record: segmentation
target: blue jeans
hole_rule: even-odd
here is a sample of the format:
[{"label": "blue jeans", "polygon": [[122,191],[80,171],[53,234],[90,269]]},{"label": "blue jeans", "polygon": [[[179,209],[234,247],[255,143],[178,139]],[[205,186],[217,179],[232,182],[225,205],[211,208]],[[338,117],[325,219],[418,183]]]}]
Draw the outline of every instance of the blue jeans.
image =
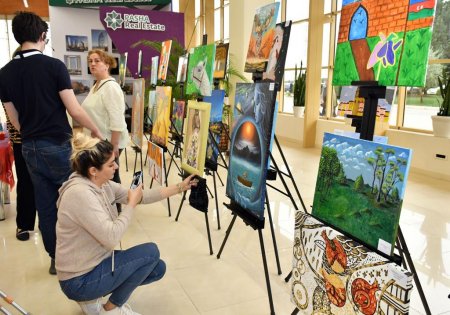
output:
[{"label": "blue jeans", "polygon": [[128,300],[132,292],[139,286],[148,284],[158,280],[164,276],[166,269],[166,265],[160,258],[160,253],[155,243],[144,243],[126,250],[118,250],[114,251],[114,273],[112,273],[112,257],[106,258],[96,267],[91,271],[83,275],[68,280],[60,281],[60,285],[63,291],[68,298],[76,301],[87,301],[96,299],[111,293],[109,300],[115,305],[120,307]]},{"label": "blue jeans", "polygon": [[69,161],[72,150],[70,142],[66,141],[62,143],[49,140],[25,140],[22,144],[22,154],[27,166],[34,188],[35,201],[39,219],[39,228],[41,232],[44,246],[51,258],[55,258],[56,234],[55,230],[57,218],[57,211],[56,202],[59,196],[58,190],[61,186],[68,178],[71,172],[70,161]]}]

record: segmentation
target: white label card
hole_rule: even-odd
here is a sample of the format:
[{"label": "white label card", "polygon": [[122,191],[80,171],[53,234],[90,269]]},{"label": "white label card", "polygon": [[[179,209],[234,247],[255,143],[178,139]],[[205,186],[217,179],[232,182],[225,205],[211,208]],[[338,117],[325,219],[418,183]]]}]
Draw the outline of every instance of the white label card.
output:
[{"label": "white label card", "polygon": [[273,91],[274,89],[274,85],[275,87],[274,83],[270,83],[269,88],[270,91]]},{"label": "white label card", "polygon": [[397,283],[398,284],[404,288],[407,288],[408,278],[408,276],[398,267],[394,264],[389,264],[388,269],[388,277],[389,277],[395,280]]},{"label": "white label card", "polygon": [[393,245],[388,242],[382,239],[379,239],[378,244],[378,245],[377,249],[381,252],[388,255],[391,255],[392,246]]}]

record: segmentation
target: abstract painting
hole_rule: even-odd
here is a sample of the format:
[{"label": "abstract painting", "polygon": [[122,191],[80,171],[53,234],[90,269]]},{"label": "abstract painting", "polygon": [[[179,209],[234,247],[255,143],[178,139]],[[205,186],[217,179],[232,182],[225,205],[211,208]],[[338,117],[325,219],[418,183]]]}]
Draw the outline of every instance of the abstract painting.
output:
[{"label": "abstract painting", "polygon": [[214,67],[215,49],[215,44],[211,44],[193,48],[193,50],[190,55],[188,64],[187,85],[186,94],[190,95],[194,93],[199,94],[205,96],[210,96],[211,94]]},{"label": "abstract painting", "polygon": [[107,52],[108,50],[108,35],[106,30],[91,30],[92,42],[92,49],[98,49],[103,50]]},{"label": "abstract painting", "polygon": [[171,124],[171,132],[176,135],[182,136],[183,132],[183,126],[185,110],[185,101],[183,100],[176,100],[178,101],[174,101],[172,113]]},{"label": "abstract painting", "polygon": [[156,115],[155,120],[153,120],[152,134],[151,138],[153,142],[163,147],[167,147],[168,141],[170,122],[170,118],[172,87],[170,86],[156,86]]},{"label": "abstract painting", "polygon": [[312,214],[319,219],[357,239],[361,242],[388,255],[392,254],[399,224],[400,215],[411,158],[411,150],[399,147],[331,134],[325,133],[323,143],[313,204]]},{"label": "abstract painting", "polygon": [[119,58],[119,82],[118,80],[119,85],[123,87],[125,83],[125,79],[127,70],[127,61],[128,53],[126,52],[125,54],[121,54]]},{"label": "abstract painting", "polygon": [[151,58],[151,69],[150,84],[154,86],[156,86],[157,85],[158,75],[159,60],[159,56],[155,56]]},{"label": "abstract painting", "polygon": [[216,79],[224,79],[225,77],[227,64],[228,56],[229,44],[227,43],[225,44],[220,44],[216,46],[216,50],[214,66],[214,72],[213,77]]},{"label": "abstract painting", "polygon": [[149,164],[149,173],[151,177],[161,185],[165,182],[164,163],[163,154],[163,148],[148,140],[148,149],[147,153]]},{"label": "abstract painting", "polygon": [[290,35],[291,25],[291,20],[286,22],[277,24],[274,30],[274,35],[271,49],[266,69],[263,73],[263,80],[271,81],[277,83],[278,89],[280,89],[284,73],[285,64],[286,58]]},{"label": "abstract painting", "polygon": [[413,287],[412,283],[413,277],[411,273],[380,255],[319,221],[310,215],[297,211],[296,215],[293,254],[293,266],[291,282],[291,299],[302,314],[368,315],[383,314],[409,314],[409,303]]},{"label": "abstract painting", "polygon": [[[218,145],[220,143],[220,139],[222,128],[222,117],[225,92],[224,90],[213,90],[211,96],[207,96],[203,98],[203,101],[211,104],[211,112],[210,116],[209,129],[212,133],[208,135],[208,140],[206,152],[206,159],[216,164],[219,152]],[[211,134],[212,134],[217,145],[216,146],[211,138]]]},{"label": "abstract painting", "polygon": [[428,55],[432,34],[432,27],[434,19],[436,0],[406,0],[390,1],[368,0],[343,0],[333,79],[333,85],[344,86],[351,85],[351,81],[375,81],[384,86],[424,86],[428,59]]},{"label": "abstract painting", "polygon": [[190,174],[195,174],[203,177],[205,160],[208,131],[211,105],[208,103],[189,100],[187,110],[185,128],[185,138],[182,156],[182,163],[181,168]]},{"label": "abstract painting", "polygon": [[264,220],[264,207],[269,145],[272,132],[276,92],[272,83],[237,83],[230,148],[229,171],[227,179],[226,194],[229,198],[243,208],[251,215],[259,220]]},{"label": "abstract painting", "polygon": [[[338,107],[338,111],[337,115],[343,117],[349,115],[353,115],[362,116],[363,114],[365,98],[359,96],[359,86],[343,86],[341,92]],[[382,99],[378,99],[376,118],[376,122],[389,122],[391,107],[393,102],[396,89],[395,87],[387,87],[386,92],[386,97]]]},{"label": "abstract painting", "polygon": [[172,44],[172,40],[170,40],[162,42],[160,59],[158,75],[158,79],[165,81],[167,77],[167,74],[170,57],[170,53]]},{"label": "abstract painting", "polygon": [[276,2],[264,6],[257,9],[254,18],[249,44],[245,65],[245,72],[262,72],[266,70],[266,65],[268,61],[275,34],[274,31],[279,9],[280,3]]},{"label": "abstract painting", "polygon": [[177,73],[177,83],[184,83],[186,80],[187,67],[188,59],[188,55],[184,55],[179,57]]},{"label": "abstract painting", "polygon": [[143,133],[144,107],[145,81],[142,77],[141,79],[137,79],[133,80],[133,86],[132,109],[131,132],[131,139],[135,146],[142,149]]}]

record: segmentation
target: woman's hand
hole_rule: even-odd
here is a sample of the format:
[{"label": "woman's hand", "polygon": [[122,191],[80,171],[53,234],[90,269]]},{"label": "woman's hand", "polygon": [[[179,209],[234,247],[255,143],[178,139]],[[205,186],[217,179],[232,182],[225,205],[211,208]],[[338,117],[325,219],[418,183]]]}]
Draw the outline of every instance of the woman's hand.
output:
[{"label": "woman's hand", "polygon": [[113,146],[113,150],[115,158],[119,158],[119,148],[118,144],[117,144]]},{"label": "woman's hand", "polygon": [[129,189],[128,194],[128,205],[134,208],[138,204],[140,203],[143,197],[142,182],[140,185],[133,189]]},{"label": "woman's hand", "polygon": [[182,190],[183,192],[188,190],[191,189],[192,186],[197,186],[198,180],[199,179],[194,179],[195,174],[192,174],[185,179],[183,181],[181,184]]}]

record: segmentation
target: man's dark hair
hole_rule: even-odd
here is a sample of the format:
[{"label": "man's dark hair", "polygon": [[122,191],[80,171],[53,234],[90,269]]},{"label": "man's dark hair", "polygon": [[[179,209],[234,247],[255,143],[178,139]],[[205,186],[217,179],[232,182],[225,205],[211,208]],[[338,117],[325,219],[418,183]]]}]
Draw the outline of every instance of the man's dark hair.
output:
[{"label": "man's dark hair", "polygon": [[43,32],[47,32],[48,26],[46,22],[42,20],[39,16],[34,13],[30,12],[18,12],[12,21],[12,30],[15,38],[17,42],[21,45],[27,41],[37,43],[40,37]]}]

